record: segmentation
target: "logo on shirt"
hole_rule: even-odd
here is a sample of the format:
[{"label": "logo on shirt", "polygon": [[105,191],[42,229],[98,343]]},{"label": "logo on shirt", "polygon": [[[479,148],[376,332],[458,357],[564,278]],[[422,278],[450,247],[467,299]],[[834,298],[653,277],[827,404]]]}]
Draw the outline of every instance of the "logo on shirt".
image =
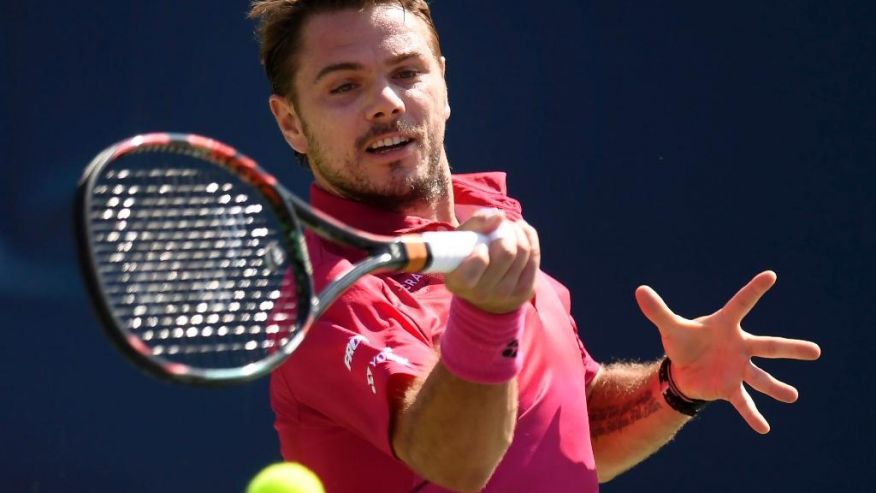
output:
[{"label": "logo on shirt", "polygon": [[369,362],[370,366],[375,367],[388,361],[392,361],[396,363],[400,364],[404,366],[410,366],[410,363],[408,359],[398,355],[394,353],[391,347],[386,347]]},{"label": "logo on shirt", "polygon": [[400,292],[402,289],[409,293],[413,293],[433,283],[437,279],[433,276],[417,273],[398,273],[388,276],[397,283],[389,284],[393,289]]},{"label": "logo on shirt", "polygon": [[351,371],[352,360],[355,352],[361,342],[368,342],[367,338],[361,335],[353,335],[349,340],[346,346],[344,358],[344,363],[348,370]]},{"label": "logo on shirt", "polygon": [[366,381],[372,392],[372,393],[376,394],[376,386],[372,368],[375,368],[379,365],[391,361],[404,366],[409,367],[411,362],[406,358],[394,353],[391,347],[385,347],[382,351],[375,356],[369,363],[368,367],[366,367]]},{"label": "logo on shirt", "polygon": [[366,379],[369,386],[372,392],[372,393],[376,394],[376,389],[373,374],[370,367],[368,367],[366,373]]},{"label": "logo on shirt", "polygon": [[410,273],[400,282],[406,290],[410,292],[413,292],[417,286],[424,275],[415,273]]}]

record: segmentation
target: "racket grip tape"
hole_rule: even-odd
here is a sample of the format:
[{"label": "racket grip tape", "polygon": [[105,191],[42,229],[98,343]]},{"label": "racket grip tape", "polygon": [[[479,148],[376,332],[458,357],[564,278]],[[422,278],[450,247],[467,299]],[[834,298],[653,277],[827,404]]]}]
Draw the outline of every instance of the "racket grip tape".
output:
[{"label": "racket grip tape", "polygon": [[474,251],[475,247],[481,244],[488,244],[495,240],[513,234],[513,225],[508,222],[502,222],[499,227],[488,235],[484,235],[470,231],[427,232],[420,235],[427,245],[429,258],[426,268],[422,272],[448,273],[454,270],[467,257]]}]

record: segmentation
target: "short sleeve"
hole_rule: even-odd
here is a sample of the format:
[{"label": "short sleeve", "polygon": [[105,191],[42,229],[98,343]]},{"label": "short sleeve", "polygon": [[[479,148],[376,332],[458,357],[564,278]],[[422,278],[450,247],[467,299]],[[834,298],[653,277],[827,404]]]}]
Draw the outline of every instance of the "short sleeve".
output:
[{"label": "short sleeve", "polygon": [[582,359],[585,369],[585,384],[589,385],[595,377],[601,366],[598,362],[594,360],[584,346],[579,336],[578,341],[582,355]]},{"label": "short sleeve", "polygon": [[331,422],[346,429],[387,454],[392,455],[390,429],[394,402],[398,402],[401,385],[428,371],[437,358],[429,339],[424,336],[411,313],[406,313],[405,306],[398,301],[380,278],[366,275],[329,308],[314,325],[300,346],[276,372],[272,384],[272,402],[278,417],[298,406],[305,406]]},{"label": "short sleeve", "polygon": [[585,370],[585,382],[588,386],[600,369],[600,364],[592,358],[581,339],[580,331],[574,318],[571,314],[571,296],[569,290],[561,283],[547,274],[543,275],[547,279],[561,301],[572,328],[575,332],[575,336],[581,355]]}]

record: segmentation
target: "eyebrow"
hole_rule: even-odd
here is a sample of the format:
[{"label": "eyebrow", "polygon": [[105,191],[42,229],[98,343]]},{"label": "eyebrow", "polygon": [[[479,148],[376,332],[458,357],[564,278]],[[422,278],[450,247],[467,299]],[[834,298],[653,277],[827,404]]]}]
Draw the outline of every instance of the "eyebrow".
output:
[{"label": "eyebrow", "polygon": [[[334,72],[343,71],[351,71],[360,70],[364,68],[362,64],[351,62],[342,62],[340,63],[330,64],[321,69],[314,80],[314,84],[318,83],[322,78]],[[408,52],[388,58],[384,63],[387,65],[395,65],[405,61],[411,58],[416,58],[422,55],[418,52]]]}]

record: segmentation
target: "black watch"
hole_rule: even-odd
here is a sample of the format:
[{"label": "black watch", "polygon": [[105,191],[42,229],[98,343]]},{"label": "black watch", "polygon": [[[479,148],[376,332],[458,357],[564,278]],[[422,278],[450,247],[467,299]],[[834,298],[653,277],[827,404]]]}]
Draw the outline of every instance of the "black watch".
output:
[{"label": "black watch", "polygon": [[661,363],[658,374],[662,394],[667,404],[673,409],[681,413],[692,417],[697,415],[710,401],[691,399],[685,396],[680,392],[672,379],[670,371],[671,365],[671,361],[667,356]]}]

